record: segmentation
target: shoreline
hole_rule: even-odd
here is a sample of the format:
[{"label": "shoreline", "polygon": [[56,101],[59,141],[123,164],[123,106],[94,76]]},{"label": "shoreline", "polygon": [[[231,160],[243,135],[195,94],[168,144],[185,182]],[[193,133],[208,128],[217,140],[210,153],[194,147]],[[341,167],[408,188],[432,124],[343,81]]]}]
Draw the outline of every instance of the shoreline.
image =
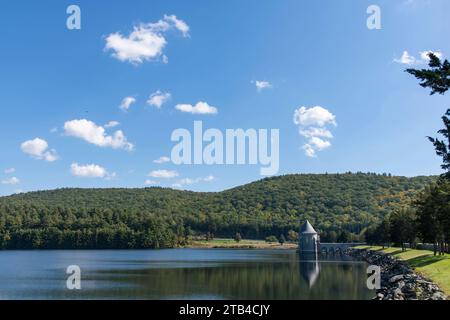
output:
[{"label": "shoreline", "polygon": [[214,249],[277,249],[281,250],[290,249],[297,249],[298,247],[297,243],[291,243],[287,242],[283,244],[270,242],[266,242],[262,240],[242,240],[237,242],[232,239],[215,239],[210,241],[202,240],[193,240],[188,244],[181,248],[188,248],[195,249],[193,248]]},{"label": "shoreline", "polygon": [[381,269],[381,288],[376,290],[376,295],[372,300],[446,300],[449,298],[438,285],[429,279],[418,273],[405,262],[397,259],[388,254],[378,252],[368,249],[361,249],[351,248],[346,251],[348,255],[361,259],[372,265],[378,265]]}]

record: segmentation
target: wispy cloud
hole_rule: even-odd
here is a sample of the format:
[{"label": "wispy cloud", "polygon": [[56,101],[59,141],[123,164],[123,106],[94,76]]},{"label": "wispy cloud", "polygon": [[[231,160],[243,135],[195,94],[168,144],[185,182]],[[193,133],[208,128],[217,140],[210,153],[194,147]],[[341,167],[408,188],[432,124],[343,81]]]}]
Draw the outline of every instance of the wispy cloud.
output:
[{"label": "wispy cloud", "polygon": [[178,177],[179,175],[177,171],[165,170],[153,170],[155,171],[151,171],[148,175],[149,177],[158,178],[168,179]]},{"label": "wispy cloud", "polygon": [[16,177],[12,177],[1,181],[2,184],[9,185],[16,185],[20,183],[20,180]]},{"label": "wispy cloud", "polygon": [[204,182],[210,182],[216,179],[215,178],[213,175],[212,175],[210,175],[206,177],[194,178],[184,178],[177,181],[173,184],[172,183],[172,187],[176,188],[180,188],[186,185],[190,185],[199,183]]},{"label": "wispy cloud", "polygon": [[111,121],[107,123],[103,126],[106,128],[112,128],[117,126],[121,124],[117,121]]},{"label": "wispy cloud", "polygon": [[166,156],[163,156],[153,161],[155,163],[160,164],[170,162],[171,159],[170,158]]},{"label": "wispy cloud", "polygon": [[4,173],[7,174],[11,174],[15,172],[17,170],[14,168],[8,168],[4,170]]},{"label": "wispy cloud", "polygon": [[136,101],[137,100],[133,97],[129,96],[123,99],[119,107],[121,110],[126,112],[130,109],[131,105],[135,103]]},{"label": "wispy cloud", "polygon": [[159,183],[160,182],[153,180],[148,180],[150,179],[146,180],[145,180],[144,184],[147,185],[158,185]]},{"label": "wispy cloud", "polygon": [[266,81],[257,81],[259,80],[255,81],[256,90],[260,92],[266,89],[268,89],[272,88],[272,84],[270,82]]},{"label": "wispy cloud", "polygon": [[159,108],[171,98],[171,94],[168,92],[162,92],[159,90],[150,95],[149,99],[147,100],[147,104],[154,107]]}]

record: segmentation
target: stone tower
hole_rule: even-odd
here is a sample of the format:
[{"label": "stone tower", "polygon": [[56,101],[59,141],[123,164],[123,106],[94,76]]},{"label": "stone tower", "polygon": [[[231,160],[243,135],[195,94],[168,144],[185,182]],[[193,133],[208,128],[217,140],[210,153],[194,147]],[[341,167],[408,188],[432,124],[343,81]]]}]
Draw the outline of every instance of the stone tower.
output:
[{"label": "stone tower", "polygon": [[310,221],[306,221],[301,227],[299,233],[299,247],[300,253],[310,253],[315,254],[318,252],[319,238],[318,234],[317,233],[309,222]]}]

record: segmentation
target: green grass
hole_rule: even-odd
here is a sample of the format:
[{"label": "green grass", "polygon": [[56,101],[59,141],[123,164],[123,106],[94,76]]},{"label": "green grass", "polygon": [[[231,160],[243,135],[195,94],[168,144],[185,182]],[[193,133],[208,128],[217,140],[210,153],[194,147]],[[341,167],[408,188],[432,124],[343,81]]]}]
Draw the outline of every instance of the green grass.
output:
[{"label": "green grass", "polygon": [[417,272],[430,279],[441,287],[442,290],[448,295],[450,295],[450,254],[446,254],[443,256],[434,256],[433,251],[425,250],[407,249],[406,251],[402,252],[401,248],[392,247],[383,249],[381,246],[359,246],[358,249],[367,249],[380,252],[391,255],[398,259],[406,262]]}]

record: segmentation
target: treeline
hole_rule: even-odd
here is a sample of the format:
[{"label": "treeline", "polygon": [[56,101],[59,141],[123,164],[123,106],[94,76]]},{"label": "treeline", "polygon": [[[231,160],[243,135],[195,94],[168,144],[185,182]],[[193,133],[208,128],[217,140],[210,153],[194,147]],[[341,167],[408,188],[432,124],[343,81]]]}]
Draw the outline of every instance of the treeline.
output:
[{"label": "treeline", "polygon": [[408,243],[410,247],[416,247],[418,243],[426,243],[433,244],[434,253],[450,253],[449,245],[450,241],[450,182],[447,178],[442,178],[425,189],[418,197],[411,207],[394,212],[384,218],[380,224],[374,227],[368,228],[365,234],[366,241],[370,244],[376,244],[385,246],[393,244],[401,246],[404,251],[406,247],[405,244]]},{"label": "treeline", "polygon": [[183,246],[194,236],[213,235],[217,237],[234,238],[237,232],[245,239],[264,239],[273,235],[288,239],[293,230],[298,230],[301,223],[308,219],[321,234],[323,241],[362,241],[368,227],[378,223],[385,216],[409,205],[419,192],[426,186],[435,181],[437,177],[422,177],[410,178],[368,173],[345,174],[291,175],[269,178],[219,193],[200,193],[159,188],[129,189],[64,189],[27,193],[0,198],[0,248],[11,249],[148,248],[161,248]]}]

